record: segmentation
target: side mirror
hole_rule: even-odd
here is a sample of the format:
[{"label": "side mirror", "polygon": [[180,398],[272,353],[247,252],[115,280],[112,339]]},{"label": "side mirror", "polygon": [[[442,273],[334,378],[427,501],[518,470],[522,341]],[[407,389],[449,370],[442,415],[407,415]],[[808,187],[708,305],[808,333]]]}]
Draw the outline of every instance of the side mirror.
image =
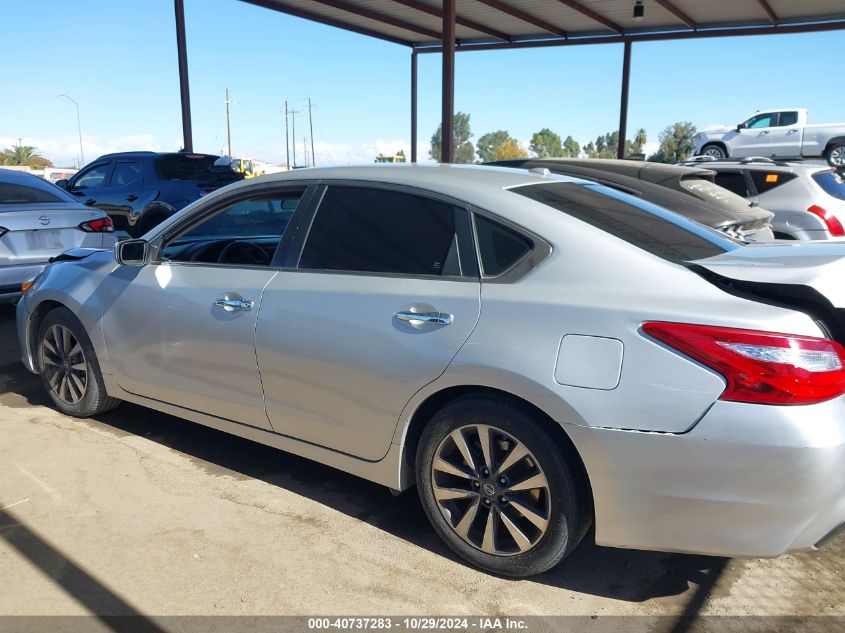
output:
[{"label": "side mirror", "polygon": [[68,188],[68,179],[60,179],[54,183],[56,186],[62,189],[67,190]]},{"label": "side mirror", "polygon": [[128,266],[141,266],[146,263],[148,252],[148,242],[142,239],[133,239],[118,242],[114,247],[115,259],[118,264]]},{"label": "side mirror", "polygon": [[743,129],[746,129],[747,127],[748,126],[744,123],[739,123],[736,127],[736,131],[738,132]]}]

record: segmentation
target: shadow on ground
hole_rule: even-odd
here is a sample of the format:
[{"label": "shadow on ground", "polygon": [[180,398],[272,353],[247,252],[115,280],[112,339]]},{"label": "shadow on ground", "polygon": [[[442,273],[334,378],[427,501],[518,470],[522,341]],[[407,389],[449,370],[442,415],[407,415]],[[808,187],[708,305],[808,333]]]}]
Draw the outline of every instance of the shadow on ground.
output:
[{"label": "shadow on ground", "polygon": [[[463,564],[433,533],[413,489],[395,498],[383,487],[308,460],[136,405],[126,404],[100,417],[96,421],[117,434],[138,435],[183,453],[211,475],[258,479],[286,489],[359,519],[402,539]],[[639,602],[658,597],[678,595],[689,591],[691,583],[699,587],[691,598],[688,607],[703,601],[725,567],[726,559],[616,549],[597,546],[591,533],[566,562],[532,581],[587,594],[626,601]],[[0,404],[17,408],[48,404],[39,378],[27,372],[21,364],[14,324],[14,309],[0,305]],[[699,603],[689,615],[693,615],[701,607]]]}]

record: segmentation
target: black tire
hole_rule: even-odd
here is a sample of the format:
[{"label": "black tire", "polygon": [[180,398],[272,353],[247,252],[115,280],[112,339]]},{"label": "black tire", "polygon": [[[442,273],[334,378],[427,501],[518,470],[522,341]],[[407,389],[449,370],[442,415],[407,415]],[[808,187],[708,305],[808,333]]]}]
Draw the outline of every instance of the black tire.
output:
[{"label": "black tire", "polygon": [[[120,404],[121,400],[108,396],[93,346],[82,324],[69,309],[62,307],[53,310],[46,315],[39,326],[35,347],[40,375],[45,388],[54,405],[64,414],[81,418],[91,417],[115,408]],[[65,349],[54,353],[58,346],[59,338],[69,342]],[[84,377],[81,371],[72,368],[84,365]],[[72,335],[71,339],[65,339],[65,331]],[[63,378],[67,375],[67,382],[62,389]],[[68,362],[57,363],[66,357]],[[78,344],[80,351],[73,353]]]},{"label": "black tire", "polygon": [[845,167],[845,143],[835,143],[826,149],[824,157],[828,164],[838,169]]},{"label": "black tire", "polygon": [[[450,403],[436,413],[422,433],[416,456],[416,476],[419,496],[425,511],[436,532],[454,552],[477,567],[503,576],[525,577],[541,573],[554,567],[576,547],[589,528],[592,517],[588,487],[581,466],[572,450],[555,440],[534,414],[502,398],[491,396],[466,396]],[[434,488],[444,489],[432,479],[444,476],[444,472],[432,473],[435,457],[441,457],[455,431],[471,438],[474,425],[492,426],[491,437],[500,438],[509,436],[518,442],[514,445],[504,442],[507,447],[499,460],[493,456],[493,472],[483,479],[465,485],[479,489],[478,498],[488,504],[486,509],[467,499],[467,516],[472,508],[478,508],[469,530],[475,532],[475,545],[460,536],[445,515],[435,496]],[[544,532],[537,530],[540,535],[527,550],[488,554],[478,542],[479,528],[484,534],[483,541],[494,545],[492,552],[509,537],[501,515],[510,515],[511,519],[521,520],[528,517],[520,512],[513,514],[518,506],[506,507],[507,497],[498,497],[503,507],[490,507],[499,505],[496,498],[481,497],[488,481],[498,483],[497,465],[502,465],[521,442],[530,453],[526,462],[530,467],[536,465],[545,476],[548,486],[542,493],[532,490],[530,494],[547,495],[547,524]],[[485,460],[479,444],[466,443],[473,452],[473,460]],[[487,522],[492,520],[497,535],[487,542],[486,530]],[[501,472],[511,472],[522,465],[518,463]],[[516,501],[524,492],[513,493],[512,502]],[[497,447],[496,438],[489,443]],[[456,510],[455,519],[463,513]],[[496,516],[488,520],[488,514]]]},{"label": "black tire", "polygon": [[[724,148],[720,145],[715,143],[711,143],[704,146],[701,151],[700,155],[709,155],[713,156],[717,160],[723,160],[727,158],[727,153]],[[712,153],[710,154],[706,153],[709,151]]]}]

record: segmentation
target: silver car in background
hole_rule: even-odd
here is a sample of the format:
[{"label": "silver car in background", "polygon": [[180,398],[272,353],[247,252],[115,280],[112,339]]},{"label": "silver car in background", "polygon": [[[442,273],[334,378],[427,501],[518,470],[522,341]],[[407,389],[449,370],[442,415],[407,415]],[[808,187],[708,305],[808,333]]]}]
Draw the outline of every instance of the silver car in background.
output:
[{"label": "silver car in background", "polygon": [[51,258],[61,255],[66,250],[78,247],[111,248],[115,243],[112,222],[104,212],[83,205],[74,198],[52,184],[35,176],[17,171],[0,169],[0,303],[15,301],[20,295],[22,282],[41,271]]},{"label": "silver car in background", "polygon": [[832,242],[746,245],[664,209],[596,183],[515,169],[412,165],[299,170],[232,184],[189,206],[140,239],[121,242],[112,252],[77,250],[47,268],[17,305],[17,322],[24,364],[41,378],[54,406],[70,416],[95,416],[126,400],[310,458],[401,491],[415,486],[431,524],[453,551],[484,570],[522,577],[550,569],[575,548],[591,524],[601,545],[722,555],[768,556],[815,547],[845,520],[845,318],[845,248]]}]

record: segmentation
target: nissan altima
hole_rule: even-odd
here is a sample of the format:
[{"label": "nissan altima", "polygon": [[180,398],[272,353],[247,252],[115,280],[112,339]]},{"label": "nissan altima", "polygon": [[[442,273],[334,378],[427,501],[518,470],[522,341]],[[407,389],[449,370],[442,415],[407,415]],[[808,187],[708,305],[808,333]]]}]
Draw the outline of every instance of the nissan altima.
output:
[{"label": "nissan altima", "polygon": [[434,529],[459,556],[490,572],[523,577],[550,569],[574,549],[592,524],[601,545],[721,555],[770,556],[817,546],[845,522],[845,317],[845,245],[811,243],[746,245],[666,210],[602,185],[534,170],[447,166],[375,166],[301,170],[228,186],[185,208],[140,239],[123,241],[112,251],[71,249],[37,278],[17,306],[17,322],[25,365],[40,375],[56,409],[76,417],[96,416],[126,400],[322,462],[401,491],[415,486]]}]

